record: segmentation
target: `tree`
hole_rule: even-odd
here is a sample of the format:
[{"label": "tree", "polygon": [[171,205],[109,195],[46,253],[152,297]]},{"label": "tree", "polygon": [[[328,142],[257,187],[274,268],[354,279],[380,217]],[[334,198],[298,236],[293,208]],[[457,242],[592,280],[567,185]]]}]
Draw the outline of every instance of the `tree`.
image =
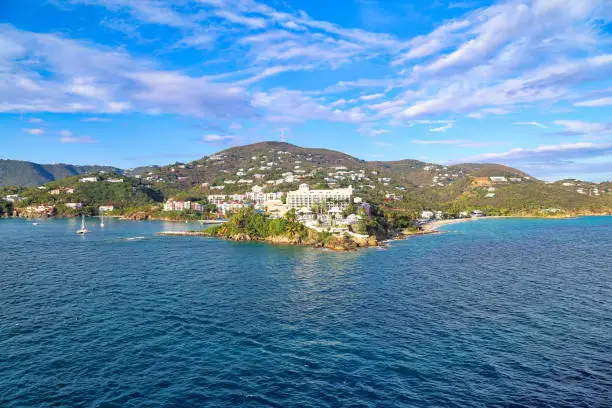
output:
[{"label": "tree", "polygon": [[0,215],[8,215],[12,214],[13,210],[13,203],[4,200],[0,200]]}]

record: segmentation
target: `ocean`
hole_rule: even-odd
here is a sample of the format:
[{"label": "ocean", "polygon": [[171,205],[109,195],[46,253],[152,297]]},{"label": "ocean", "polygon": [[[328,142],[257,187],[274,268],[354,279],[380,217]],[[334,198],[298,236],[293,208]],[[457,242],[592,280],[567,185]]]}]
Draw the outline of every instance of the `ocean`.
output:
[{"label": "ocean", "polygon": [[317,249],[250,243],[236,243],[201,237],[158,237],[155,232],[195,228],[187,224],[107,220],[103,231],[94,219],[87,220],[92,232],[85,237],[77,236],[78,220],[45,220],[37,226],[20,219],[0,219],[0,407],[8,407],[577,407],[612,407],[612,216],[558,220],[524,219],[492,219],[445,226],[445,233],[392,242],[388,250],[368,249],[350,253],[333,253]]}]

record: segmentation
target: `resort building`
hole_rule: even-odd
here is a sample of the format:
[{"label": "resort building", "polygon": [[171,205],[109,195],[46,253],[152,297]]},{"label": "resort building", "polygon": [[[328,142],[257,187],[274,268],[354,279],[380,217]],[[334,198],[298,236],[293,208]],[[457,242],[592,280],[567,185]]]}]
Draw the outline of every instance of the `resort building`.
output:
[{"label": "resort building", "polygon": [[351,201],[351,198],[353,194],[353,187],[325,190],[311,190],[307,184],[301,184],[298,190],[289,192],[287,194],[287,204],[290,209],[310,208],[315,205],[323,203],[327,204],[329,207],[336,206],[341,209],[345,209]]},{"label": "resort building", "polygon": [[84,183],[87,182],[97,182],[98,180],[98,178],[96,177],[83,177],[85,178],[81,178],[79,181]]},{"label": "resort building", "polygon": [[186,201],[182,201],[168,200],[164,205],[163,211],[175,211],[192,210],[198,212],[204,212],[205,206],[202,204],[196,202]]},{"label": "resort building", "polygon": [[103,205],[98,207],[100,208],[98,209],[100,213],[113,211],[114,210],[114,206],[112,205]]}]

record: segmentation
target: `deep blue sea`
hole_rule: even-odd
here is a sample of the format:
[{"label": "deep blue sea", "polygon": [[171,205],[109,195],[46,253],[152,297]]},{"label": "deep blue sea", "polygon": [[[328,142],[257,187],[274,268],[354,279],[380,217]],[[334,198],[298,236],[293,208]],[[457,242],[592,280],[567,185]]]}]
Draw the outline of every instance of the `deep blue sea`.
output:
[{"label": "deep blue sea", "polygon": [[594,217],[569,220],[494,219],[446,226],[446,233],[393,242],[388,250],[369,249],[353,253],[333,253],[315,249],[226,242],[210,238],[154,236],[157,231],[194,228],[185,224],[108,220],[104,231],[91,219],[92,234],[77,237],[78,220],[48,220],[34,226],[23,220],[0,220],[0,407],[472,407],[612,407],[612,217]]}]

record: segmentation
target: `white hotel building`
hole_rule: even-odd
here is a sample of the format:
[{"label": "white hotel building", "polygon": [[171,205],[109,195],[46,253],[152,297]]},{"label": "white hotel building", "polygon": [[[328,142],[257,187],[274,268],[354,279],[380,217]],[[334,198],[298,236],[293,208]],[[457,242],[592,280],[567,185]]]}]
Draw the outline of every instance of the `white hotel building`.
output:
[{"label": "white hotel building", "polygon": [[298,190],[289,192],[287,194],[287,204],[290,209],[310,208],[314,205],[320,203],[327,203],[329,207],[336,206],[341,209],[345,209],[351,201],[353,190],[352,186],[345,188],[322,190],[311,190],[307,184],[301,184]]}]

